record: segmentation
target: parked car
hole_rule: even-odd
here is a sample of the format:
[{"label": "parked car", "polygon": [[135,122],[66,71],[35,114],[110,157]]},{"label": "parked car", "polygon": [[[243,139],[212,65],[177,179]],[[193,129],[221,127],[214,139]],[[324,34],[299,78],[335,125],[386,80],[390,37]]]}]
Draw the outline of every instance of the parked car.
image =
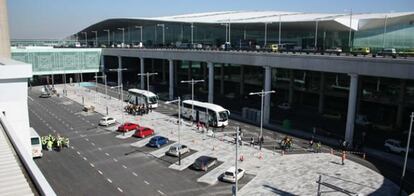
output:
[{"label": "parked car", "polygon": [[126,132],[134,130],[138,128],[140,126],[137,124],[128,122],[126,123],[125,123],[119,126],[118,128],[118,132]]},{"label": "parked car", "polygon": [[43,98],[47,98],[51,97],[51,94],[48,92],[42,92],[40,96],[38,97]]},{"label": "parked car", "polygon": [[181,152],[181,155],[189,152],[190,152],[190,149],[185,145],[179,144],[175,144],[173,145],[172,145],[166,153],[167,155],[174,156],[178,157]]},{"label": "parked car", "polygon": [[196,159],[194,163],[192,165],[193,168],[199,170],[207,171],[208,169],[209,168],[217,164],[217,158],[212,157],[208,156],[200,156],[200,157]]},{"label": "parked car", "polygon": [[135,132],[133,136],[136,137],[144,138],[151,135],[154,135],[154,130],[150,128],[146,127],[137,127]]},{"label": "parked car", "polygon": [[165,137],[161,136],[156,136],[152,137],[148,144],[148,146],[153,147],[160,148],[161,146],[166,144],[169,143],[169,139]]},{"label": "parked car", "polygon": [[363,47],[359,48],[354,48],[351,50],[351,54],[354,56],[361,55],[367,55],[371,53],[370,48],[366,47]]},{"label": "parked car", "polygon": [[[235,183],[236,181],[235,167],[230,167],[229,169],[224,172],[222,176],[222,180],[228,182]],[[237,180],[239,180],[244,176],[245,172],[245,170],[241,168],[238,168]]]},{"label": "parked car", "polygon": [[395,48],[386,48],[384,49],[383,49],[374,54],[373,53],[373,57],[380,56],[384,57],[389,56],[393,57],[391,58],[396,58],[398,55]]},{"label": "parked car", "polygon": [[330,48],[328,49],[327,49],[323,52],[330,54],[336,54],[337,56],[341,55],[339,54],[342,53],[342,49],[340,48]]},{"label": "parked car", "polygon": [[[393,139],[388,139],[384,141],[384,146],[386,150],[386,151],[391,152],[397,153],[401,154],[406,152],[406,147],[402,146],[400,141]],[[413,150],[414,149],[409,149],[409,153],[411,153]]]},{"label": "parked car", "polygon": [[291,108],[289,103],[285,102],[280,104],[277,106],[277,107],[283,110],[290,110]]},{"label": "parked car", "polygon": [[105,116],[104,118],[103,116],[99,122],[99,125],[104,126],[108,126],[116,123],[116,121],[113,117]]}]

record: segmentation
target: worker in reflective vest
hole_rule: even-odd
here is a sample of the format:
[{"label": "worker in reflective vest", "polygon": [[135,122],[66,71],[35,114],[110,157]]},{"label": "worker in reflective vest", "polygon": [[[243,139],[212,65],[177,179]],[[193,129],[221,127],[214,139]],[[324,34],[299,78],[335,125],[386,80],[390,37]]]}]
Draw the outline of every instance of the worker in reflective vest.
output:
[{"label": "worker in reflective vest", "polygon": [[52,151],[53,140],[52,142],[52,140],[48,140],[47,145],[47,147],[48,151]]}]

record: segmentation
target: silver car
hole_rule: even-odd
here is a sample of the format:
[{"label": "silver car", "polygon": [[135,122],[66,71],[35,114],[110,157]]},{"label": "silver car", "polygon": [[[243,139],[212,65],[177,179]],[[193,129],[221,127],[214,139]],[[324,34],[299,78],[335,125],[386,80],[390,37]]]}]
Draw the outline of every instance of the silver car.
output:
[{"label": "silver car", "polygon": [[166,153],[167,155],[174,156],[178,157],[181,152],[181,156],[182,155],[191,151],[190,150],[186,145],[179,144],[175,144],[173,145],[172,145]]}]

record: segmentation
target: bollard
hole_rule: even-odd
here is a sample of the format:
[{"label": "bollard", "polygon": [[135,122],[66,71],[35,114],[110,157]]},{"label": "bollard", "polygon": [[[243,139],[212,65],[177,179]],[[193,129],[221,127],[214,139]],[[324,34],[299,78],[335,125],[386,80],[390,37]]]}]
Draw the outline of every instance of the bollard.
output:
[{"label": "bollard", "polygon": [[243,154],[241,154],[239,159],[240,161],[244,161],[244,157]]},{"label": "bollard", "polygon": [[215,149],[215,146],[213,145],[212,151],[216,150]]}]

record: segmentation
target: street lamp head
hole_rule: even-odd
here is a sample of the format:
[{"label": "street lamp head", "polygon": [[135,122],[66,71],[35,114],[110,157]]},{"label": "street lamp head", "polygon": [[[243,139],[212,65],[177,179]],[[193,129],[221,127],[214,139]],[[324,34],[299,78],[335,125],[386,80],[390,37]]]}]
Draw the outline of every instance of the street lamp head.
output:
[{"label": "street lamp head", "polygon": [[126,29],[124,28],[117,28],[118,30],[122,30],[122,31]]}]

